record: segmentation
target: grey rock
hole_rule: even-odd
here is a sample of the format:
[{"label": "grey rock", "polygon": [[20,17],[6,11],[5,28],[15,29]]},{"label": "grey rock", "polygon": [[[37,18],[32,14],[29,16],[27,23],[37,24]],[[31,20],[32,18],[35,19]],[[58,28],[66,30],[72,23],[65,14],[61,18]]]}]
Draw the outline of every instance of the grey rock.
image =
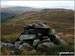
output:
[{"label": "grey rock", "polygon": [[12,48],[16,46],[10,43],[2,43],[1,42],[2,46],[6,46]]},{"label": "grey rock", "polygon": [[34,48],[32,46],[27,43],[23,43],[23,44],[19,46],[19,50],[23,50],[25,48]]},{"label": "grey rock", "polygon": [[30,51],[29,50],[29,54],[35,53],[38,52],[34,49]]},{"label": "grey rock", "polygon": [[38,45],[38,48],[51,48],[55,46],[53,43],[49,42],[44,42],[46,43],[42,43]]},{"label": "grey rock", "polygon": [[7,47],[13,49],[19,49],[13,44],[9,43],[1,42],[1,47],[0,48],[5,47]]},{"label": "grey rock", "polygon": [[57,35],[55,35],[57,40],[61,43],[60,44],[64,42],[66,42]]}]

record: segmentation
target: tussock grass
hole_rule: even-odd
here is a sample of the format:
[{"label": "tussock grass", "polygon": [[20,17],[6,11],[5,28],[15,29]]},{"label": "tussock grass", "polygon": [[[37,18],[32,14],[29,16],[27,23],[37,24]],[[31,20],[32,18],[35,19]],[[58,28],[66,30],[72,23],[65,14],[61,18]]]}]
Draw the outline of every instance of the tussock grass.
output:
[{"label": "tussock grass", "polygon": [[12,40],[10,41],[16,40],[19,36],[19,34],[17,32],[16,34],[4,35],[1,36],[1,41]]},{"label": "tussock grass", "polygon": [[2,48],[1,49],[1,55],[11,55],[11,53],[10,48],[4,47]]}]

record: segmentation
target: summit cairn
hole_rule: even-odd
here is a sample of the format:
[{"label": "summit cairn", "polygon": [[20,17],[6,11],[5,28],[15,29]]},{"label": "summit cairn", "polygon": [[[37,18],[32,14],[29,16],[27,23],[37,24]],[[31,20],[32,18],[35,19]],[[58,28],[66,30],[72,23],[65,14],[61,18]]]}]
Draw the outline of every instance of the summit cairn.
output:
[{"label": "summit cairn", "polygon": [[[24,32],[21,33],[21,35],[19,36],[19,38],[12,42],[11,41],[2,42],[1,46],[3,47],[4,46],[12,47],[12,46],[15,47],[15,49],[18,49],[18,50],[24,50],[24,48],[33,48],[35,50],[39,49],[39,48],[51,48],[54,47],[55,45],[58,45],[62,43],[62,41],[61,41],[62,39],[60,39],[60,37],[58,35],[56,35],[56,33],[55,33],[55,29],[54,29],[53,28],[47,25],[47,23],[46,22],[41,22],[41,21],[37,22],[33,24],[30,24],[30,25],[24,26]],[[11,46],[11,45],[13,45]]]}]

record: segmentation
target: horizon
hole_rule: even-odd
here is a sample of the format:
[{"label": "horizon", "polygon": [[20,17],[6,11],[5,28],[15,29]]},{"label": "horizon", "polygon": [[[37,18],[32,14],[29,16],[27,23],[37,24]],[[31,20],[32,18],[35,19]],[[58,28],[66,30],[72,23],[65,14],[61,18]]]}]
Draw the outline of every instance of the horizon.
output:
[{"label": "horizon", "polygon": [[[64,9],[70,9],[74,10],[74,1],[1,1],[1,8],[13,7],[17,6],[24,7],[28,7],[37,8],[41,8],[45,9],[46,8],[51,9],[55,8]],[[14,3],[14,4],[13,5],[13,3]]]}]

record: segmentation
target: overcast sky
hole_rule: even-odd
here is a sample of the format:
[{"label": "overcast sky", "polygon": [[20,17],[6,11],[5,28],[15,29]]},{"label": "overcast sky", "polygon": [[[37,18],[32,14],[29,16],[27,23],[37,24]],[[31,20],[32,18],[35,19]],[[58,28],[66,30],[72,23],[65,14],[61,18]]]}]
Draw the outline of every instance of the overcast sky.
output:
[{"label": "overcast sky", "polygon": [[5,7],[14,6],[28,6],[38,8],[59,8],[72,9],[74,10],[74,1],[1,1],[1,7]]}]

